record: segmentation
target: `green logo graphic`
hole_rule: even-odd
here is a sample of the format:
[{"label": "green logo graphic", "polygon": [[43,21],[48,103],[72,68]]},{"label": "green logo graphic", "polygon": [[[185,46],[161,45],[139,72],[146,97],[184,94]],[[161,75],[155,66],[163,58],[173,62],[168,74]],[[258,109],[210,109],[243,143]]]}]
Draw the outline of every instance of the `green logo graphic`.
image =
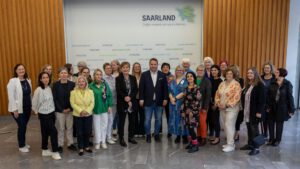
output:
[{"label": "green logo graphic", "polygon": [[190,6],[186,6],[182,8],[177,8],[177,12],[178,11],[180,16],[183,22],[184,21],[185,21],[193,23],[194,21],[195,16],[194,12],[194,8],[193,8]]}]

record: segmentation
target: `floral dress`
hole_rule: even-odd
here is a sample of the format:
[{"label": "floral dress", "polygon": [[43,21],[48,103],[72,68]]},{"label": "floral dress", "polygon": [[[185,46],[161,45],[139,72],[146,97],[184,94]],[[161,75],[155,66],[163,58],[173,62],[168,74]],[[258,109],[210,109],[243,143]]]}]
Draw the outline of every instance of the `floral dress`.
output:
[{"label": "floral dress", "polygon": [[[187,135],[187,133],[188,133],[186,128],[183,124],[183,120],[181,114],[181,107],[184,99],[179,99],[176,101],[176,105],[173,105],[171,102],[169,105],[170,114],[169,115],[169,123],[168,125],[170,133],[178,136],[181,135]],[[177,85],[176,80],[176,79],[171,81],[169,85],[169,93],[173,95],[173,97],[174,97],[183,92],[184,93],[187,86],[187,81],[184,77]]]},{"label": "floral dress", "polygon": [[[187,127],[191,128],[192,127],[198,127],[199,125],[199,111],[201,110],[202,104],[202,95],[200,89],[200,88],[195,86],[195,87],[190,89],[190,88],[187,87],[185,90],[185,96],[184,101],[182,107],[181,113],[183,118],[184,118],[184,123]],[[189,114],[192,113],[192,115]]]}]

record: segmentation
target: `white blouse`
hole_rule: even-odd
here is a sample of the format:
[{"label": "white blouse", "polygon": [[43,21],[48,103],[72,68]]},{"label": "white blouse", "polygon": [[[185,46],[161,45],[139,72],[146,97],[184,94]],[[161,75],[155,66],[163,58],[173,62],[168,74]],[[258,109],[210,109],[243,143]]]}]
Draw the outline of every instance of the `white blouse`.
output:
[{"label": "white blouse", "polygon": [[39,87],[35,90],[34,95],[32,101],[32,110],[36,113],[44,114],[48,114],[53,112],[55,111],[55,107],[53,98],[52,91],[50,87],[45,87],[47,88],[43,89],[40,87]]}]

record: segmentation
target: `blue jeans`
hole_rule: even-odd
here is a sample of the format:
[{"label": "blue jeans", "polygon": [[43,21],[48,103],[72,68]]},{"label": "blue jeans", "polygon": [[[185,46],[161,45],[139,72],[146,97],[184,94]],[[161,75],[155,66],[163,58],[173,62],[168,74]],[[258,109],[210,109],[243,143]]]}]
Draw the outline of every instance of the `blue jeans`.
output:
[{"label": "blue jeans", "polygon": [[155,120],[155,129],[154,134],[157,135],[159,134],[160,129],[162,121],[162,117],[163,107],[161,106],[156,106],[156,104],[154,104],[150,106],[146,106],[144,107],[145,113],[145,129],[146,135],[150,135],[151,131],[151,121],[153,112],[154,112]]}]

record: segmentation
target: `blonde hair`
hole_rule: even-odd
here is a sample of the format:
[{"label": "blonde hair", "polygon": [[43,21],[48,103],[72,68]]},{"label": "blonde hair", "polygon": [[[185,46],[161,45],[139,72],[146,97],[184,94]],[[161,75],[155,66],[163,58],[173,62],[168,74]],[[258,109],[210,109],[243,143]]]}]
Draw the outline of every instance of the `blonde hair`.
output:
[{"label": "blonde hair", "polygon": [[[142,71],[141,64],[139,62],[135,62],[132,67],[132,75],[136,77],[137,74],[139,77],[140,77],[142,73]],[[139,65],[140,67],[140,72],[138,73],[134,72],[134,69],[135,65]]]},{"label": "blonde hair", "polygon": [[84,80],[86,84],[85,90],[86,89],[88,89],[88,82],[86,78],[82,75],[79,75],[76,81],[75,91],[76,90],[80,90],[79,87],[78,83],[79,85],[79,80],[81,79],[85,79]]},{"label": "blonde hair", "polygon": [[204,63],[208,61],[212,64],[210,65],[214,65],[214,63],[213,59],[209,56],[208,56],[204,58]]}]

